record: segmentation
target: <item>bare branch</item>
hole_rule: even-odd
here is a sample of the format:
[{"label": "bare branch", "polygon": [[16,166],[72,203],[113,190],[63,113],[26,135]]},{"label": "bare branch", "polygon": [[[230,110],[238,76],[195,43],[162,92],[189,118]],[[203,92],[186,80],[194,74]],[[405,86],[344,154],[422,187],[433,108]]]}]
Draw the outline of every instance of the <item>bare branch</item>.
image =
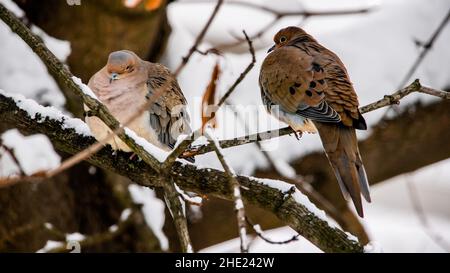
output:
[{"label": "bare branch", "polygon": [[199,46],[203,39],[212,22],[216,16],[220,8],[223,3],[223,0],[217,0],[216,6],[215,7],[207,22],[196,38],[196,39],[193,45],[188,52],[186,56],[182,58],[182,61],[175,71],[173,75],[178,76],[181,71],[188,62],[193,53],[197,51],[197,47]]},{"label": "bare branch", "polygon": [[420,44],[423,49],[413,64],[400,83],[398,88],[401,88],[406,85],[409,80],[413,75],[429,51],[432,47],[435,41],[446,25],[450,19],[450,10],[449,10],[444,18],[427,42],[423,44]]},{"label": "bare branch", "polygon": [[[83,239],[78,242],[80,246],[80,250],[107,242],[111,241],[118,236],[124,233],[128,227],[132,224],[133,218],[136,217],[137,209],[133,208],[130,213],[127,217],[123,219],[119,219],[118,223],[110,227],[107,231],[100,233],[92,235],[87,236]],[[69,241],[64,242],[60,242],[64,245],[54,248],[47,251],[49,253],[62,253],[69,252],[72,250],[67,248]],[[59,237],[67,237],[61,232],[47,227],[50,231],[54,233],[59,234]]]},{"label": "bare branch", "polygon": [[[364,247],[357,242],[350,240],[346,234],[337,228],[329,225],[324,218],[309,210],[315,206],[305,199],[300,203],[291,195],[286,195],[284,191],[265,184],[264,180],[243,176],[237,176],[237,180],[241,186],[243,199],[247,202],[274,213],[279,219],[287,224],[325,252],[362,252]],[[66,124],[62,127],[62,120],[43,114],[38,121],[18,106],[12,98],[0,93],[0,114],[6,124],[14,124],[22,131],[28,133],[42,133],[48,136],[56,148],[67,153],[75,154],[92,144],[96,139],[80,135]],[[172,167],[169,174],[171,179],[184,190],[194,192],[202,196],[208,195],[229,200],[233,199],[229,184],[229,180],[224,172],[212,169],[202,169],[190,164],[185,164],[176,161]],[[150,187],[162,187],[165,183],[161,181],[160,176],[157,172],[142,161],[131,161],[126,153],[119,153],[113,156],[110,147],[105,147],[86,160],[96,166],[113,171],[129,178],[140,185]],[[278,184],[288,187],[289,185],[277,180]],[[65,117],[66,122],[71,119],[69,117]],[[39,111],[45,111],[42,107]],[[301,194],[297,191],[295,195]]]},{"label": "bare branch", "polygon": [[420,83],[418,79],[417,79],[408,86],[399,90],[391,95],[385,95],[384,98],[379,100],[375,102],[360,108],[360,112],[364,114],[365,113],[390,105],[399,104],[401,99],[406,96],[412,93],[417,92],[435,96],[445,99],[450,99],[449,93],[441,90],[432,89],[427,87],[423,87]]},{"label": "bare branch", "polygon": [[286,244],[290,243],[294,241],[297,241],[300,234],[295,235],[291,238],[283,241],[275,241],[267,238],[264,234],[259,225],[255,224],[254,225],[248,217],[246,217],[246,220],[249,225],[250,225],[257,235],[260,238],[266,242],[272,244]]},{"label": "bare branch", "polygon": [[70,71],[56,57],[45,45],[42,40],[35,36],[17,17],[1,4],[0,5],[0,17],[12,30],[14,32],[19,35],[40,58],[53,73],[66,83],[67,86],[76,94],[81,97],[88,108],[92,111],[113,131],[119,130],[118,136],[148,164],[158,171],[160,162],[138,145],[134,139],[123,132],[120,123],[112,116],[107,108],[103,104],[86,92],[73,80],[74,78]]},{"label": "bare branch", "polygon": [[[26,175],[18,159],[15,154],[14,150],[11,148],[10,148],[4,144],[3,145],[1,138],[0,141],[0,148],[3,148],[6,152],[6,153],[10,155],[14,163],[15,163],[19,170],[19,175],[22,176],[26,176]],[[1,188],[1,184],[0,182],[0,186]]]},{"label": "bare branch", "polygon": [[235,89],[239,84],[251,70],[256,62],[255,52],[253,47],[252,42],[245,31],[243,29],[243,33],[248,44],[250,53],[251,53],[252,59],[248,66],[245,69],[235,81],[231,87],[228,90],[222,97],[219,101],[217,105],[219,107],[222,105]]},{"label": "bare branch", "polygon": [[225,159],[220,146],[211,128],[207,128],[205,131],[206,136],[212,141],[215,152],[221,164],[225,171],[226,176],[228,177],[230,186],[233,193],[233,199],[235,207],[237,223],[238,223],[238,229],[240,240],[240,249],[242,253],[248,253],[248,245],[246,225],[246,221],[245,210],[241,195],[240,185],[237,179],[236,173]]},{"label": "bare branch", "polygon": [[[224,2],[227,4],[243,6],[250,8],[258,9],[262,11],[270,13],[276,16],[282,17],[287,16],[328,16],[345,15],[365,13],[369,12],[372,9],[368,8],[365,8],[349,10],[345,10],[315,11],[310,10],[288,11],[281,11],[265,6],[250,2],[245,1],[233,0],[228,0]],[[185,2],[187,3],[206,2],[210,2],[207,0],[193,0]]]},{"label": "bare branch", "polygon": [[181,248],[183,253],[192,253],[193,251],[192,245],[189,234],[187,225],[187,221],[183,207],[180,199],[180,195],[176,189],[175,185],[175,181],[172,180],[170,176],[166,178],[171,183],[164,183],[163,186],[164,192],[164,196],[167,206],[169,209],[174,222],[175,227],[177,232],[180,243]]},{"label": "bare branch", "polygon": [[[350,10],[343,10],[315,11],[308,10],[286,11],[281,11],[262,5],[250,2],[235,0],[226,0],[225,4],[242,6],[243,7],[255,9],[272,14],[274,16],[273,19],[254,34],[249,37],[253,40],[262,37],[265,33],[281,19],[288,16],[301,16],[304,18],[308,18],[312,16],[330,16],[343,15],[360,14],[369,12],[372,8],[366,8]],[[233,43],[223,44],[216,47],[220,51],[237,46],[246,41],[245,39],[237,38],[237,41]],[[205,3],[211,1],[205,0],[192,0],[185,3],[197,3],[201,2]]]},{"label": "bare branch", "polygon": [[447,252],[450,252],[450,245],[442,236],[437,233],[431,228],[423,206],[418,194],[416,187],[412,181],[407,183],[408,190],[414,210],[416,213],[420,221],[426,232],[432,240],[444,250]]},{"label": "bare branch", "polygon": [[[419,80],[415,80],[412,84],[390,95],[385,95],[383,99],[359,108],[360,112],[364,114],[393,104],[398,104],[403,97],[415,92],[422,93],[446,99],[450,99],[450,92],[425,87],[420,84]],[[296,132],[289,127],[285,127],[280,129],[266,131],[248,135],[226,140],[220,140],[219,142],[222,148],[228,148],[266,140],[294,133]],[[208,153],[214,151],[210,142],[209,144],[201,145],[196,147],[192,147],[181,155],[182,158],[186,157]]]},{"label": "bare branch", "polygon": [[[41,40],[37,37],[13,14],[0,3],[0,17],[13,31],[19,35],[52,71],[52,75],[58,76],[73,92],[81,97],[85,105],[111,129],[112,133],[106,138],[111,138],[116,134],[146,163],[154,169],[157,173],[161,172],[161,164],[157,159],[136,142],[134,138],[125,133],[125,127],[120,124],[110,113],[108,109],[99,101],[95,97],[91,96],[92,90],[85,91],[82,86],[75,82],[73,76],[69,70],[63,65],[59,61],[55,56],[45,45]],[[75,155],[58,168],[48,172],[39,173],[31,177],[32,181],[36,178],[42,179],[50,177],[72,166],[81,160],[90,156],[101,148],[103,144],[99,143],[89,147],[79,155]],[[172,211],[172,209],[178,209],[182,207],[174,183],[173,185],[170,181],[162,184],[167,196],[175,198],[168,201],[172,214],[176,217],[184,217],[183,211]],[[154,95],[148,99],[144,106],[139,109],[135,113],[126,123],[131,122],[150,106],[163,92],[168,81],[158,88],[155,92]],[[181,226],[176,225],[180,235],[184,236],[179,238],[186,251],[190,250],[190,242],[184,243],[190,239],[187,233],[187,227],[186,220],[173,219]],[[1,185],[10,185],[19,181],[25,177],[17,177],[10,179],[1,179]],[[157,180],[163,180],[163,176],[158,176]],[[107,141],[103,140],[102,143]],[[201,38],[197,40],[201,41]]]}]

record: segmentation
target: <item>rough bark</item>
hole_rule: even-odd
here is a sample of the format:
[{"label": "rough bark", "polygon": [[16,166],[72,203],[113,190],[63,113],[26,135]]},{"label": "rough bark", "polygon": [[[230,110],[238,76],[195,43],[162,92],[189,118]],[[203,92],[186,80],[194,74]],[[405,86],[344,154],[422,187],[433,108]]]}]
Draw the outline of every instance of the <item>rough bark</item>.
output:
[{"label": "rough bark", "polygon": [[[325,252],[363,252],[363,247],[358,243],[349,239],[347,235],[339,229],[329,226],[327,222],[318,217],[302,204],[295,202],[290,194],[260,183],[251,178],[243,176],[236,177],[243,188],[242,195],[245,201],[273,213],[281,220]],[[60,122],[47,118],[38,122],[28,116],[26,112],[18,108],[11,98],[0,95],[0,112],[6,123],[15,124],[19,128],[29,133],[43,133],[49,137],[57,149],[72,154],[76,153],[95,142],[93,138],[80,136],[72,129],[62,129]],[[194,166],[175,162],[169,174],[171,179],[183,189],[205,195],[231,200],[232,196],[227,177],[223,172],[211,169],[198,169]],[[111,149],[107,147],[90,157],[87,161],[96,166],[113,171],[129,178],[140,185],[151,187],[161,187],[162,183],[155,171],[142,161],[138,162],[130,161],[127,153],[119,152],[113,158]]]},{"label": "rough bark", "polygon": [[[49,179],[49,183],[41,183],[37,185],[23,185],[0,190],[0,204],[2,217],[0,221],[0,251],[33,251],[42,247],[46,240],[53,237],[42,233],[41,221],[53,222],[56,218],[56,227],[62,232],[79,232],[87,234],[99,234],[116,222],[122,210],[133,205],[126,187],[129,181],[111,173],[98,169],[96,175],[90,175],[88,169],[91,164],[82,164],[65,173]],[[84,79],[88,79],[93,72],[104,63],[108,53],[113,50],[125,47],[131,49],[152,60],[156,59],[161,53],[170,30],[168,26],[164,7],[156,12],[147,12],[140,8],[131,10],[124,8],[121,1],[82,1],[82,6],[70,6],[64,1],[16,1],[25,11],[30,22],[36,24],[52,36],[70,41],[72,52],[67,63]],[[109,242],[89,247],[82,251],[160,251],[159,242],[145,223],[142,213],[138,211],[124,234]],[[46,66],[57,81],[67,100],[66,108],[77,116],[81,115],[82,105],[76,94],[71,91],[62,78],[55,75],[62,70],[61,67]],[[0,133],[14,125],[5,124],[2,119]],[[24,236],[29,236],[25,240],[15,235],[17,231]],[[37,48],[42,47],[39,40],[32,44]],[[27,200],[33,200],[34,204],[30,204]],[[23,225],[28,227],[25,231]],[[122,190],[117,191],[121,186]]]},{"label": "rough bark", "polygon": [[[28,20],[41,28],[50,35],[56,38],[69,41],[71,45],[71,53],[67,61],[71,71],[85,82],[97,71],[104,66],[109,53],[116,50],[127,49],[134,51],[140,56],[154,62],[161,56],[170,32],[165,10],[166,0],[162,4],[162,8],[149,12],[141,5],[133,9],[126,8],[121,0],[109,0],[81,1],[81,5],[75,5],[69,6],[66,1],[54,0],[41,1],[37,0],[14,0],[25,12]],[[82,115],[81,101],[76,95],[66,89],[65,85],[59,82],[60,87],[67,99],[67,109],[78,116]]]}]

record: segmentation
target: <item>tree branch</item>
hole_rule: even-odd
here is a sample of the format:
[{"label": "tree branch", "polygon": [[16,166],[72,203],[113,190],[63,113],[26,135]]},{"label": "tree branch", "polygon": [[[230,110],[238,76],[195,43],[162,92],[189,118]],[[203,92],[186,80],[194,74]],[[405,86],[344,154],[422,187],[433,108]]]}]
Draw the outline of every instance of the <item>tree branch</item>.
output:
[{"label": "tree branch", "polygon": [[[288,194],[291,185],[280,181],[262,180],[255,178],[243,176],[237,176],[237,180],[241,186],[243,199],[247,202],[274,213],[277,217],[325,252],[363,252],[363,246],[352,240],[342,231],[327,222],[323,212],[319,211],[309,200],[296,190]],[[48,136],[57,149],[72,154],[76,153],[90,145],[96,140],[92,137],[88,137],[78,134],[74,128],[69,126],[67,121],[74,120],[64,116],[65,123],[63,128],[63,117],[57,118],[42,114],[37,117],[31,115],[26,111],[18,106],[13,98],[0,93],[0,112],[5,122],[16,125],[21,130],[28,133],[42,133]],[[171,179],[184,190],[195,192],[202,195],[209,195],[225,199],[232,200],[232,193],[229,187],[228,178],[224,172],[212,169],[202,169],[192,165],[175,162],[169,174]],[[113,157],[110,147],[106,147],[86,160],[93,165],[110,170],[127,177],[138,184],[149,187],[160,187],[164,184],[159,178],[158,173],[144,162],[130,162],[129,154],[119,151]],[[41,107],[37,110],[44,112],[45,107]]]},{"label": "tree branch", "polygon": [[[450,99],[450,93],[442,90],[434,89],[427,87],[421,85],[417,78],[413,83],[406,87],[397,91],[390,95],[386,95],[381,99],[375,102],[362,107],[360,107],[360,112],[363,114],[391,105],[400,103],[400,100],[406,96],[416,92],[430,95],[446,99]],[[285,127],[280,129],[266,131],[248,135],[226,140],[220,140],[219,142],[222,148],[229,148],[246,144],[262,141],[295,133],[295,131],[289,127]],[[184,158],[190,156],[208,153],[213,151],[213,147],[211,143],[193,147],[183,153],[180,157]]]},{"label": "tree branch", "polygon": [[220,107],[227,99],[239,84],[251,70],[254,66],[256,62],[255,52],[251,41],[244,29],[243,33],[248,44],[250,53],[252,57],[251,61],[247,67],[245,69],[235,81],[233,84],[221,98],[216,106]]},{"label": "tree branch", "polygon": [[193,45],[188,52],[186,56],[182,58],[182,61],[173,74],[177,76],[188,62],[193,53],[197,51],[197,48],[203,39],[209,27],[216,16],[222,4],[223,4],[223,0],[217,0],[216,6],[215,7],[207,22],[196,38],[196,39]]},{"label": "tree branch", "polygon": [[229,181],[230,187],[234,195],[232,195],[236,213],[236,217],[238,225],[238,229],[240,240],[240,247],[241,253],[248,253],[248,245],[246,225],[246,220],[244,204],[243,204],[239,182],[237,181],[236,174],[230,165],[226,160],[223,153],[221,148],[211,128],[207,128],[205,131],[206,136],[213,142],[214,148],[216,154],[222,166]]},{"label": "tree branch", "polygon": [[[259,38],[265,34],[268,30],[280,20],[285,17],[290,16],[302,16],[303,18],[307,18],[315,16],[330,16],[343,15],[360,14],[369,12],[372,8],[365,8],[350,10],[340,10],[318,11],[307,10],[287,11],[282,11],[262,5],[250,2],[245,1],[233,0],[228,0],[223,3],[231,5],[235,5],[259,10],[273,15],[273,19],[269,23],[265,25],[253,35],[251,35],[251,39]],[[233,43],[223,44],[216,47],[219,51],[237,46],[246,41],[243,39],[238,38],[236,42]],[[205,3],[211,1],[205,0],[192,0],[185,3]]]},{"label": "tree branch", "polygon": [[427,42],[423,44],[422,43],[418,43],[423,49],[411,67],[405,75],[400,84],[399,87],[400,88],[407,84],[407,83],[419,66],[432,47],[435,41],[439,35],[450,19],[450,10],[449,10],[444,18]]}]

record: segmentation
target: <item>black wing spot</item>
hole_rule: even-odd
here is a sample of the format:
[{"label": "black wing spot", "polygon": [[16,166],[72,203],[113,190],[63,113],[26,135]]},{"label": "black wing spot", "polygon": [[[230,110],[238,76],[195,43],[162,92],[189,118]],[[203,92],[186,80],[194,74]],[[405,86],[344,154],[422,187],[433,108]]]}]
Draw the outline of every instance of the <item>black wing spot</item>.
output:
[{"label": "black wing spot", "polygon": [[289,89],[290,94],[293,95],[294,95],[296,91],[294,87],[291,86]]},{"label": "black wing spot", "polygon": [[301,85],[301,83],[296,83],[293,85],[297,88],[299,88]]},{"label": "black wing spot", "polygon": [[309,90],[308,90],[305,92],[307,96],[311,97],[312,96],[312,92]]},{"label": "black wing spot", "polygon": [[317,81],[322,85],[326,82],[322,79],[321,79]]},{"label": "black wing spot", "polygon": [[323,71],[322,67],[318,64],[316,63],[312,63],[312,67],[314,71],[318,72]]},{"label": "black wing spot", "polygon": [[316,83],[313,81],[311,82],[310,83],[310,88],[315,88],[316,87]]}]

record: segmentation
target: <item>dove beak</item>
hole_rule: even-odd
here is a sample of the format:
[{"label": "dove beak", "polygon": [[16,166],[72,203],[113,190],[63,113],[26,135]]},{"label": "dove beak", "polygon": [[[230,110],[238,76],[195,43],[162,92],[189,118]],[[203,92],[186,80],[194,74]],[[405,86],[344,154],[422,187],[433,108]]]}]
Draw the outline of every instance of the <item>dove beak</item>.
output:
[{"label": "dove beak", "polygon": [[276,45],[273,45],[272,47],[268,49],[267,53],[269,53],[275,49]]},{"label": "dove beak", "polygon": [[119,78],[117,73],[111,73],[110,81],[110,85],[114,80],[118,80]]}]

